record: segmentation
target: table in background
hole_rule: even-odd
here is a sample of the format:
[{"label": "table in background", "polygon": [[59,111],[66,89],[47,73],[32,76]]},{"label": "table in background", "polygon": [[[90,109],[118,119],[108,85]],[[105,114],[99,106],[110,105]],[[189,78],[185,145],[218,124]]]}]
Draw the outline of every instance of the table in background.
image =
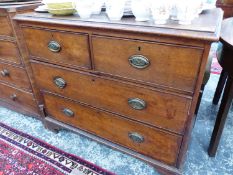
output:
[{"label": "table in background", "polygon": [[222,88],[225,83],[226,78],[223,78],[227,76],[227,81],[225,87],[224,92],[219,111],[217,117],[214,129],[210,143],[209,149],[208,152],[210,156],[215,156],[218,146],[222,133],[228,113],[232,102],[233,96],[233,43],[233,18],[228,18],[223,21],[220,41],[221,41],[223,45],[223,49],[221,58],[219,61],[220,65],[223,67],[223,71],[220,78],[213,103],[217,103],[221,94]]}]

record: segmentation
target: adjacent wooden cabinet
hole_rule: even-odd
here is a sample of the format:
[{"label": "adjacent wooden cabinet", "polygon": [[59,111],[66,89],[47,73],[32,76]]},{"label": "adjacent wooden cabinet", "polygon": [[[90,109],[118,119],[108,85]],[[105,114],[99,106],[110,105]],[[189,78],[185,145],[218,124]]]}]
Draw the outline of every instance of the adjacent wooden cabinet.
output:
[{"label": "adjacent wooden cabinet", "polygon": [[38,6],[38,2],[37,4],[19,5],[8,5],[0,6],[0,105],[1,105],[19,112],[28,115],[38,117],[40,118],[39,109],[35,98],[33,92],[29,78],[24,65],[18,44],[17,34],[15,33],[16,27],[13,22],[12,18],[17,14],[31,11]]},{"label": "adjacent wooden cabinet", "polygon": [[226,18],[233,17],[233,1],[231,0],[217,0],[217,4],[216,2],[217,7],[222,8],[222,9],[224,12],[224,18]]},{"label": "adjacent wooden cabinet", "polygon": [[[206,12],[194,21],[192,25],[184,26],[172,23],[166,25],[156,26],[150,22],[135,22],[134,18],[124,18],[120,21],[109,21],[105,14],[100,15],[88,20],[81,20],[78,16],[64,17],[58,17],[47,14],[30,13],[18,14],[15,19],[22,57],[28,73],[37,102],[44,115],[44,123],[47,128],[55,131],[65,128],[83,135],[147,162],[156,167],[158,171],[164,174],[180,174],[195,118],[194,113],[203,77],[211,43],[218,40],[223,14],[220,9],[213,9]],[[4,54],[9,60],[18,63],[14,56],[19,53],[12,51],[10,55]],[[20,87],[27,88],[26,83],[18,82],[17,75],[14,80]],[[15,72],[22,73],[18,67]],[[13,67],[7,67],[9,71]],[[24,97],[30,98],[30,95]]]}]

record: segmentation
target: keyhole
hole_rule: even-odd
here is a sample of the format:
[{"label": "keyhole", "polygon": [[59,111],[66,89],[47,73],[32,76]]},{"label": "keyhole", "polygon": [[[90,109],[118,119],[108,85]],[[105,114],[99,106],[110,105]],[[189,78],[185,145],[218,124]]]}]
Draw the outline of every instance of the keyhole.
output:
[{"label": "keyhole", "polygon": [[139,51],[141,51],[141,47],[139,45],[138,50]]}]

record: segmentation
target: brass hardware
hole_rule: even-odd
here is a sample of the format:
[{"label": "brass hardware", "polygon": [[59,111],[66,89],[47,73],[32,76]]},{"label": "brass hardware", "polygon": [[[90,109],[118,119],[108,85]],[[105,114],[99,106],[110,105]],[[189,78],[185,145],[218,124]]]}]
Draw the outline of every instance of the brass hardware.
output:
[{"label": "brass hardware", "polygon": [[138,110],[142,110],[146,108],[146,102],[144,100],[137,98],[132,98],[128,99],[128,104],[134,109]]},{"label": "brass hardware", "polygon": [[67,108],[65,108],[64,110],[63,108],[63,112],[66,116],[70,117],[73,117],[74,116],[74,112],[71,110]]},{"label": "brass hardware", "polygon": [[134,68],[141,69],[147,68],[150,64],[150,63],[149,59],[142,55],[134,55],[130,57],[129,60],[130,65],[134,67]]},{"label": "brass hardware", "polygon": [[17,99],[17,95],[15,94],[11,95],[10,98],[14,101],[18,100]]},{"label": "brass hardware", "polygon": [[48,47],[50,51],[57,53],[61,51],[61,47],[59,43],[55,41],[51,41],[48,43]]},{"label": "brass hardware", "polygon": [[55,77],[53,81],[55,85],[61,89],[64,89],[66,86],[67,85],[65,80],[63,78],[59,77]]},{"label": "brass hardware", "polygon": [[5,77],[10,75],[10,72],[6,69],[5,69],[1,71],[1,75]]},{"label": "brass hardware", "polygon": [[144,141],[144,137],[141,135],[135,132],[129,132],[128,136],[129,136],[130,139],[134,142],[139,143],[143,143]]}]

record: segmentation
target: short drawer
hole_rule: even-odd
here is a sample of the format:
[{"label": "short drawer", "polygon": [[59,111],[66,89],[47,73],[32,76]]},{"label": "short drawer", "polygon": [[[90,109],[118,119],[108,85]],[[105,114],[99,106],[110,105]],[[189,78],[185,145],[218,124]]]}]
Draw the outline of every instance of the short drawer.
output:
[{"label": "short drawer", "polygon": [[20,54],[17,44],[15,42],[11,42],[2,40],[0,40],[0,60],[2,60],[8,62],[19,64],[21,64],[20,55]]},{"label": "short drawer", "polygon": [[15,85],[18,87],[26,89],[31,90],[31,85],[28,77],[26,72],[24,68],[19,67],[10,65],[9,64],[1,63],[0,64],[0,81],[1,81]]},{"label": "short drawer", "polygon": [[96,71],[112,75],[139,81],[154,85],[158,85],[189,92],[193,92],[194,90],[199,70],[201,60],[203,52],[203,49],[197,48],[192,48],[178,45],[166,44],[162,44],[151,42],[134,40],[122,39],[109,37],[94,36],[92,39],[94,58],[94,66]]},{"label": "short drawer", "polygon": [[126,147],[133,150],[137,152],[156,159],[168,163],[166,164],[175,165],[182,137],[157,129],[132,121],[119,117],[119,116],[100,111],[94,108],[91,108],[84,105],[60,98],[52,95],[44,94],[45,104],[48,115],[67,124],[69,124],[111,141]]},{"label": "short drawer", "polygon": [[80,67],[89,69],[91,66],[90,58],[89,49],[88,35],[86,34],[73,33],[60,31],[47,30],[43,29],[27,28],[23,28],[23,31],[27,46],[31,57],[44,61],[74,67]]},{"label": "short drawer", "polygon": [[38,111],[35,99],[34,100],[33,94],[19,89],[17,89],[13,87],[0,83],[0,97],[1,101],[6,101],[6,102],[19,108],[19,111],[21,108],[25,110],[30,111],[33,113],[38,113]]},{"label": "short drawer", "polygon": [[11,36],[12,38],[13,34],[13,33],[10,21],[7,15],[8,14],[0,14],[0,30],[1,28],[0,33],[0,35],[5,36]]},{"label": "short drawer", "polygon": [[37,84],[41,89],[56,93],[91,105],[100,108],[146,123],[152,125],[174,131],[181,134],[183,132],[188,115],[191,99],[186,98],[150,89],[140,86],[134,84],[126,83],[115,80],[103,78],[89,74],[76,71],[71,71],[45,64],[31,63]]}]

